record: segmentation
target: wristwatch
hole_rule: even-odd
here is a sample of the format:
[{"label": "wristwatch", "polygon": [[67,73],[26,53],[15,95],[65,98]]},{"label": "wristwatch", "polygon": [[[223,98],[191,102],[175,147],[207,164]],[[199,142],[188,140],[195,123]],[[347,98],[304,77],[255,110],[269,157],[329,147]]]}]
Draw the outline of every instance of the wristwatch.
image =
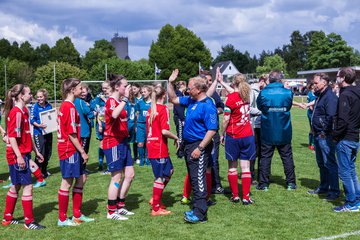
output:
[{"label": "wristwatch", "polygon": [[205,148],[199,145],[197,148],[201,151],[203,151]]}]

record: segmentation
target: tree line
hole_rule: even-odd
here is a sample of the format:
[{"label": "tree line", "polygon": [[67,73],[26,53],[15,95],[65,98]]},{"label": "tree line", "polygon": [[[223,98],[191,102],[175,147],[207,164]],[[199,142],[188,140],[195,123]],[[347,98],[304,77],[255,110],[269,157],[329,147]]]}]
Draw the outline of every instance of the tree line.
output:
[{"label": "tree line", "polygon": [[[0,39],[0,82],[5,78],[5,65],[8,85],[9,87],[17,83],[24,83],[35,89],[42,87],[48,88],[51,97],[53,93],[53,66],[56,65],[57,88],[60,89],[61,80],[71,76],[86,80],[105,80],[105,63],[109,72],[123,73],[128,79],[154,79],[154,63],[162,70],[157,79],[167,79],[173,68],[179,68],[180,72],[179,80],[186,80],[198,73],[198,62],[207,69],[221,61],[231,60],[241,73],[254,73],[258,75],[268,72],[273,68],[277,68],[283,71],[287,77],[297,77],[297,71],[335,67],[360,65],[360,52],[347,45],[340,35],[333,33],[327,35],[322,31],[312,31],[302,34],[298,31],[294,31],[290,37],[290,42],[271,51],[263,51],[258,55],[251,56],[248,51],[242,52],[230,44],[223,45],[215,58],[212,58],[210,51],[201,39],[193,32],[181,25],[174,26],[167,24],[160,29],[157,40],[152,42],[149,52],[149,59],[142,59],[138,61],[123,60],[116,57],[115,50],[109,41],[104,39],[95,41],[93,47],[89,48],[83,56],[77,51],[70,37],[65,37],[57,41],[53,47],[43,44],[35,48],[27,41],[20,44],[15,41],[11,43],[6,39]],[[4,85],[3,82],[0,86],[0,98],[4,97]]]}]

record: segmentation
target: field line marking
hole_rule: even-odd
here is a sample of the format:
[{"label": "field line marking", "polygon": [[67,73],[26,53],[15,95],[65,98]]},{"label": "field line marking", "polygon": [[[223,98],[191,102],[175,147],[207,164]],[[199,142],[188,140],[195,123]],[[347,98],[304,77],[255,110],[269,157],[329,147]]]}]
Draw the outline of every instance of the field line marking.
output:
[{"label": "field line marking", "polygon": [[360,235],[360,230],[356,231],[355,231],[342,234],[338,235],[324,237],[316,238],[308,239],[311,240],[327,240],[340,238],[344,238],[350,236],[356,235]]}]

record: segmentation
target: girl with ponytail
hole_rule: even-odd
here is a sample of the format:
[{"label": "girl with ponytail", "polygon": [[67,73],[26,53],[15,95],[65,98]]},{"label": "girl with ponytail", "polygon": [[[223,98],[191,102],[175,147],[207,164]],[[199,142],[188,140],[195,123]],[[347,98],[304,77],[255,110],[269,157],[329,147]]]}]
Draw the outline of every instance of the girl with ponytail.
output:
[{"label": "girl with ponytail", "polygon": [[17,200],[20,188],[23,187],[22,198],[22,204],[24,212],[25,224],[25,228],[30,229],[43,229],[45,227],[35,222],[33,214],[32,187],[32,183],[30,165],[31,151],[33,150],[40,162],[44,161],[43,157],[37,149],[32,141],[31,137],[29,121],[29,112],[25,105],[31,102],[31,92],[29,87],[22,84],[18,84],[9,90],[6,97],[5,111],[7,139],[6,157],[8,162],[12,185],[9,190],[6,197],[6,202],[4,214],[4,218],[1,224],[5,226],[19,223],[17,220],[13,219],[13,214]]},{"label": "girl with ponytail", "polygon": [[173,173],[173,166],[169,154],[167,143],[168,138],[174,139],[176,148],[178,148],[179,139],[176,135],[169,131],[170,130],[169,119],[169,111],[166,105],[163,104],[166,97],[166,90],[160,86],[156,86],[151,94],[151,106],[148,112],[146,119],[147,138],[146,147],[148,151],[148,157],[150,161],[155,179],[153,187],[153,196],[149,203],[152,205],[151,215],[154,216],[171,214],[171,212],[167,210],[165,206],[161,203],[161,199],[163,191],[170,179]]},{"label": "girl with ponytail", "polygon": [[[250,94],[251,90],[250,86],[246,81],[245,75],[241,74],[236,74],[233,78],[232,84],[234,88],[234,92],[228,94],[225,103],[225,108],[222,126],[223,132],[221,138],[221,142],[225,144],[226,159],[228,160],[228,179],[232,194],[230,201],[236,203],[240,202],[238,186],[238,173],[237,169],[238,165],[238,159],[240,159],[242,186],[242,203],[245,205],[252,204],[253,200],[250,197],[251,176],[250,167],[250,161],[254,161],[256,157],[255,140],[250,121]],[[218,72],[220,80],[222,78],[221,73]]]}]

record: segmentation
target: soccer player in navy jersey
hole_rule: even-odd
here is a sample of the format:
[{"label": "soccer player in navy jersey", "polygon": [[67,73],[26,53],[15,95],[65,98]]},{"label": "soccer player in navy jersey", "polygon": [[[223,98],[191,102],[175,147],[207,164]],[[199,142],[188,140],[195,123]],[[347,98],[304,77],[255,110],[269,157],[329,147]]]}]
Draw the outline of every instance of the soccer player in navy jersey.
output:
[{"label": "soccer player in navy jersey", "polygon": [[180,104],[187,107],[187,112],[185,120],[184,132],[185,150],[185,158],[190,179],[194,195],[194,202],[193,209],[185,213],[184,220],[187,222],[194,223],[205,222],[207,219],[207,203],[206,199],[207,195],[207,187],[205,175],[206,168],[211,157],[212,143],[212,139],[218,129],[217,110],[212,100],[206,95],[207,87],[206,80],[200,77],[190,78],[188,87],[189,91],[189,96],[181,97],[177,97],[173,86],[178,74],[178,70],[175,69],[169,79],[168,92],[170,101],[174,104]]},{"label": "soccer player in navy jersey", "polygon": [[169,115],[169,111],[166,105],[163,104],[166,97],[166,90],[160,86],[155,86],[151,96],[151,106],[146,117],[147,141],[146,146],[148,150],[148,156],[151,163],[155,179],[153,187],[153,195],[150,201],[152,208],[151,215],[154,216],[171,214],[171,212],[166,209],[165,205],[161,203],[162,192],[170,180],[173,173],[173,166],[169,154],[167,143],[167,139],[170,138],[174,139],[177,147],[179,138],[174,134],[170,132]]}]

